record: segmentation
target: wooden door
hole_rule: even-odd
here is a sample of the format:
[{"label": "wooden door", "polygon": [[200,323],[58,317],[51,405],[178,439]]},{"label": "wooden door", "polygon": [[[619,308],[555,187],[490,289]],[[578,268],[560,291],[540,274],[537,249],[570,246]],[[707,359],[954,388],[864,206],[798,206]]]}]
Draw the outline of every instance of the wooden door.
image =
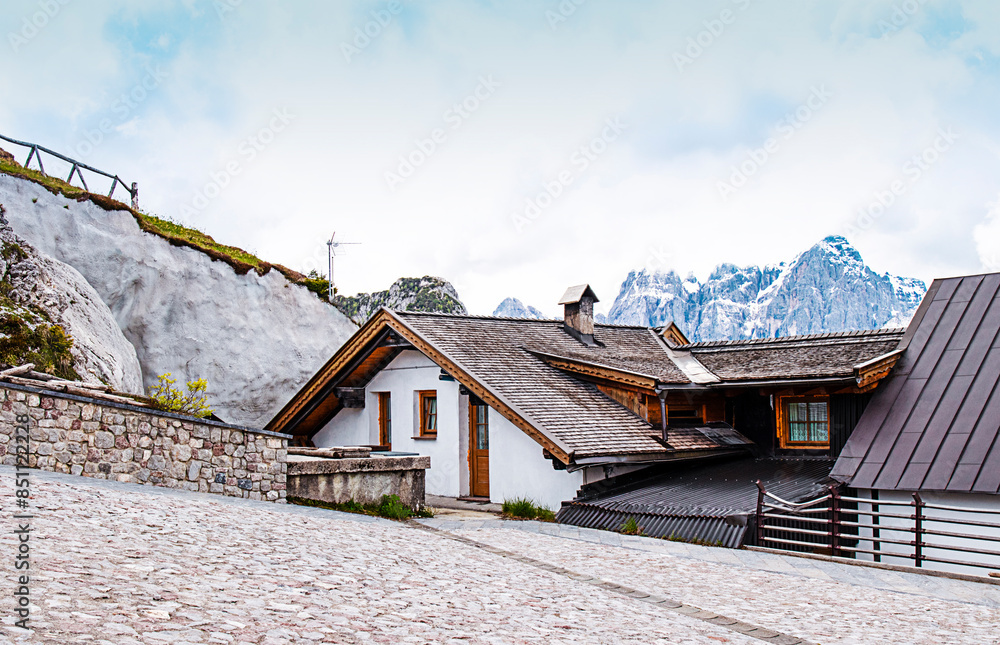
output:
[{"label": "wooden door", "polygon": [[470,495],[474,497],[483,497],[488,498],[490,494],[489,483],[489,441],[488,406],[476,399],[470,397],[469,424],[470,433],[469,448],[470,480]]}]

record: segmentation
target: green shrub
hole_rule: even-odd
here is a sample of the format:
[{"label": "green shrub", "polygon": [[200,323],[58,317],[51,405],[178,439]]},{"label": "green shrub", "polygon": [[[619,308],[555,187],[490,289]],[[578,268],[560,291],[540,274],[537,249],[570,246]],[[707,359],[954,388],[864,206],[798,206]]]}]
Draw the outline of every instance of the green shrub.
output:
[{"label": "green shrub", "polygon": [[642,528],[634,517],[629,516],[623,524],[619,528],[619,533],[630,535],[644,535]]},{"label": "green shrub", "polygon": [[505,500],[502,505],[502,512],[503,516],[514,519],[536,519],[542,521],[555,522],[555,515],[551,510],[537,505],[531,500],[527,498],[516,498],[511,500]]},{"label": "green shrub", "polygon": [[0,313],[0,365],[16,366],[26,363],[35,363],[36,370],[69,380],[79,380],[79,376],[72,367],[73,359],[71,352],[73,340],[60,325],[50,325],[39,322],[41,316],[36,316],[34,321],[30,323],[23,317],[31,314]]},{"label": "green shrub", "polygon": [[382,517],[398,520],[405,520],[410,518],[412,514],[412,510],[402,503],[398,495],[383,495],[381,502],[377,510],[377,514]]},{"label": "green shrub", "polygon": [[155,407],[161,410],[186,414],[202,418],[210,416],[213,411],[208,407],[206,394],[207,382],[203,379],[198,379],[187,383],[187,394],[174,387],[176,379],[171,378],[172,374],[167,373],[159,376],[157,384],[149,388],[149,397],[154,401]]}]

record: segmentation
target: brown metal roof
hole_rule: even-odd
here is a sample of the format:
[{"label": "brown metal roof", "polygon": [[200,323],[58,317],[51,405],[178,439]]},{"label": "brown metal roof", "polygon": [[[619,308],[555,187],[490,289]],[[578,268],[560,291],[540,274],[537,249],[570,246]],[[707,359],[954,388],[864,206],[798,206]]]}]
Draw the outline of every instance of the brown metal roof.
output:
[{"label": "brown metal roof", "polygon": [[881,329],[875,330],[735,341],[696,343],[674,349],[687,350],[704,366],[724,381],[752,381],[770,379],[847,378],[853,375],[855,366],[884,355],[895,350],[904,334],[904,329]]},{"label": "brown metal roof", "polygon": [[902,342],[906,349],[889,380],[879,388],[836,463],[832,475],[856,488],[891,490],[925,490],[1000,494],[1000,298],[1000,273],[937,280],[931,285]]}]

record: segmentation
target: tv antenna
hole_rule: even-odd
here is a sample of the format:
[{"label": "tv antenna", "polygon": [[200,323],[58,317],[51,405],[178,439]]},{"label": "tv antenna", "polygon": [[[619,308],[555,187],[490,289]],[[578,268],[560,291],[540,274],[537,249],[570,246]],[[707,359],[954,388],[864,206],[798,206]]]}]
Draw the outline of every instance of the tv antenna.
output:
[{"label": "tv antenna", "polygon": [[329,241],[326,242],[328,249],[328,275],[329,279],[328,290],[328,300],[332,303],[334,292],[334,259],[337,255],[337,249],[344,245],[355,245],[360,243],[337,241],[335,239],[336,233],[335,230]]}]

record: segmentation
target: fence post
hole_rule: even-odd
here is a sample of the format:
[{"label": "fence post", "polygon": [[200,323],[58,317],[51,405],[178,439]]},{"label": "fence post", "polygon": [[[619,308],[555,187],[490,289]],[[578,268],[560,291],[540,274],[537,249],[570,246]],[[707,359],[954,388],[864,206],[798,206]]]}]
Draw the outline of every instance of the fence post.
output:
[{"label": "fence post", "polygon": [[138,191],[137,182],[133,182],[131,188],[130,192],[131,196],[131,203],[133,210],[139,210]]},{"label": "fence post", "polygon": [[834,557],[840,555],[839,542],[839,524],[841,520],[840,515],[840,497],[838,487],[831,485],[829,489],[831,496],[831,521],[830,530],[832,553]]},{"label": "fence post", "polygon": [[915,513],[914,517],[915,523],[915,551],[914,558],[916,567],[921,567],[923,558],[922,550],[923,510],[924,503],[918,492],[914,492],[913,497],[915,505]]},{"label": "fence post", "polygon": [[763,546],[764,521],[763,518],[763,502],[765,491],[764,486],[760,480],[756,480],[756,484],[758,488],[758,497],[756,511],[756,544],[758,547]]}]

